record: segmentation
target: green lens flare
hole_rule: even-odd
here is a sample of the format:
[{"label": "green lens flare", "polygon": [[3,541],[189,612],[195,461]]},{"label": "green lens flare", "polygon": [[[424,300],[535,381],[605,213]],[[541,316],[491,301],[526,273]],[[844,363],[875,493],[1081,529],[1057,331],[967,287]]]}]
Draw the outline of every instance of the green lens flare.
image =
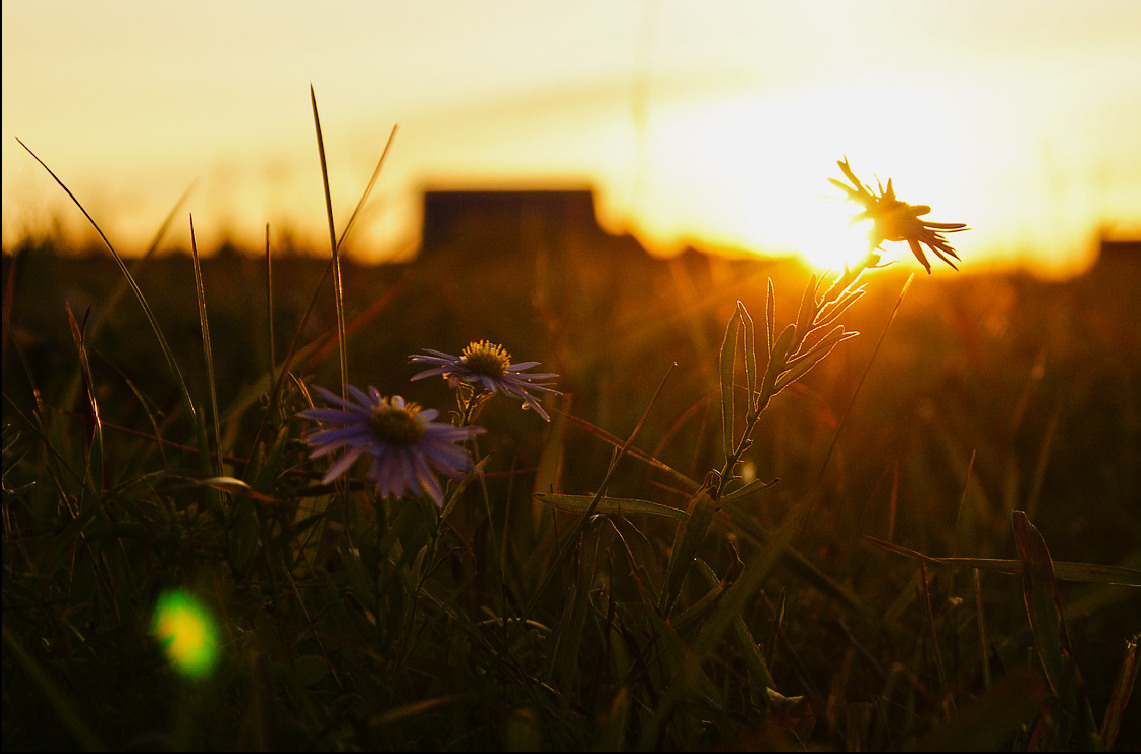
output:
[{"label": "green lens flare", "polygon": [[194,679],[204,678],[210,673],[216,661],[218,652],[217,630],[212,616],[197,598],[182,590],[172,590],[161,595],[155,610],[152,631],[165,650],[168,657],[174,666],[182,675]]}]

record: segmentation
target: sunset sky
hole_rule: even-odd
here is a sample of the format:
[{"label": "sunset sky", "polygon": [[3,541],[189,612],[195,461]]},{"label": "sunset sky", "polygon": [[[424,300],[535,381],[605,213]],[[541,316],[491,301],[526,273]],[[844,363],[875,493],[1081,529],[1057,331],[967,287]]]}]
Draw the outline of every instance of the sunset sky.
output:
[{"label": "sunset sky", "polygon": [[6,249],[28,233],[83,232],[82,218],[47,174],[14,140],[18,137],[58,173],[124,254],[140,252],[184,191],[191,189],[166,245],[188,247],[187,213],[192,213],[200,245],[209,248],[225,238],[260,247],[266,229],[327,245],[326,219],[309,93],[312,82],[320,107],[338,229],[347,220],[395,123],[400,127],[370,205],[351,238],[350,253],[371,260],[407,254],[415,248],[423,187],[596,187],[600,220],[609,231],[631,231],[658,253],[670,254],[685,245],[813,256],[858,245],[845,223],[852,213],[827,181],[844,155],[867,182],[890,177],[901,200],[933,206],[929,220],[969,222],[973,231],[955,238],[967,266],[1020,265],[1059,275],[1088,263],[1099,228],[1116,237],[1141,237],[1141,1],[961,0],[957,2],[705,0],[537,2],[533,0],[294,2],[4,0],[3,7],[3,241]]}]

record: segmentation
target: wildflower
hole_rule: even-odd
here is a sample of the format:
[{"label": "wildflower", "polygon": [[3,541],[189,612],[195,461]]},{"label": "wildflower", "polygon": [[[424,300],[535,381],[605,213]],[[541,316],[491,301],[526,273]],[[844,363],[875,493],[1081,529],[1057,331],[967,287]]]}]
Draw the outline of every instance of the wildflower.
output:
[{"label": "wildflower", "polygon": [[344,473],[365,453],[373,457],[367,478],[376,483],[378,493],[397,498],[406,490],[419,488],[440,506],[444,497],[435,476],[436,472],[452,478],[461,478],[473,467],[468,451],[455,445],[485,431],[478,426],[459,428],[433,420],[439,413],[404,400],[401,396],[384,397],[372,386],[367,394],[351,385],[345,388],[354,400],[345,400],[325,389],[314,388],[326,401],[342,408],[311,409],[299,412],[298,417],[319,421],[323,426],[307,436],[306,440],[312,447],[311,458],[322,457],[342,448],[347,450],[330,468],[322,480],[327,483]]},{"label": "wildflower", "polygon": [[413,381],[441,374],[454,390],[461,382],[482,388],[488,394],[496,392],[523,400],[523,409],[532,409],[546,421],[550,421],[549,415],[530,390],[559,395],[560,391],[550,387],[550,381],[559,375],[548,373],[522,374],[528,369],[537,366],[540,362],[527,362],[512,364],[508,353],[502,346],[486,340],[469,343],[460,357],[452,356],[433,349],[425,349],[429,355],[413,355],[410,359],[411,363],[431,365],[429,369],[412,376]]},{"label": "wildflower", "polygon": [[940,231],[955,232],[967,229],[965,223],[944,223],[919,220],[921,216],[929,213],[931,208],[925,205],[910,205],[896,198],[890,177],[886,189],[877,181],[879,191],[878,195],[868,186],[860,182],[846,160],[836,162],[852,185],[833,179],[828,179],[847,193],[849,199],[865,208],[864,212],[854,217],[855,221],[870,219],[874,224],[868,236],[872,249],[880,248],[883,241],[907,241],[914,256],[930,275],[931,267],[924,254],[921,244],[927,246],[935,256],[953,268],[958,269],[952,259],[959,260],[958,254]]}]

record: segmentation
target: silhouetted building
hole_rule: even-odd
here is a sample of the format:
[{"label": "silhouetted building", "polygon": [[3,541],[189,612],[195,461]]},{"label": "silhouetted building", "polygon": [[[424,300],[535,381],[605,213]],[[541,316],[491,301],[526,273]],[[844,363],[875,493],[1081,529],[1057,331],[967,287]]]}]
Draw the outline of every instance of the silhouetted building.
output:
[{"label": "silhouetted building", "polygon": [[600,227],[596,219],[593,192],[588,188],[571,189],[491,190],[428,190],[424,192],[423,223],[420,259],[445,258],[458,263],[496,263],[509,264],[534,261],[540,255],[551,257],[578,257],[597,253],[617,262],[632,263],[651,260],[643,247],[633,236],[609,234]]},{"label": "silhouetted building", "polygon": [[1119,240],[1113,240],[1102,238],[1099,243],[1098,256],[1095,265],[1096,270],[1106,270],[1111,269],[1115,270],[1135,267],[1141,265],[1141,239]]}]

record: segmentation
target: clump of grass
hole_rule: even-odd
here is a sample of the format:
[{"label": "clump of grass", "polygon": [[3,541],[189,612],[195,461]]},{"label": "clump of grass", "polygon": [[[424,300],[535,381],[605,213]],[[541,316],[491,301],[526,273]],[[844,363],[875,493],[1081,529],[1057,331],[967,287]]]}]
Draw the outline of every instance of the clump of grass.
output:
[{"label": "clump of grass", "polygon": [[[527,349],[479,335],[456,357],[442,350],[450,331],[415,327],[439,302],[421,296],[421,308],[392,312],[387,292],[354,317],[342,250],[346,236],[379,174],[387,146],[346,228],[337,237],[316,102],[312,95],[330,232],[330,261],[278,362],[273,303],[281,300],[267,229],[265,257],[266,361],[236,390],[219,368],[207,281],[190,227],[198,341],[176,350],[138,280],[100,230],[106,249],[150,329],[151,352],[168,367],[173,401],[140,387],[83,314],[67,310],[74,360],[69,379],[41,386],[19,340],[8,341],[13,271],[8,272],[4,348],[19,360],[28,395],[4,394],[4,748],[704,749],[729,747],[859,749],[1113,748],[1130,746],[1127,710],[1137,669],[1137,639],[1116,648],[1110,684],[1083,672],[1062,582],[1090,584],[1083,609],[1110,619],[1141,581],[1131,566],[1056,561],[1026,513],[1012,511],[1009,559],[960,556],[973,542],[956,536],[954,558],[929,555],[898,543],[893,506],[888,539],[860,538],[844,527],[852,502],[841,512],[815,503],[820,496],[756,474],[761,438],[769,448],[785,395],[795,395],[857,332],[846,323],[874,284],[888,241],[904,241],[929,273],[921,244],[953,268],[957,253],[941,234],[964,226],[918,220],[927,210],[860,183],[846,160],[838,164],[872,228],[865,260],[838,273],[811,277],[785,325],[773,280],[767,280],[760,328],[742,301],[734,301],[716,353],[687,380],[646,329],[624,328],[662,359],[650,390],[622,363],[613,421],[595,421],[580,402],[608,378],[596,355],[554,366],[563,376],[511,358]],[[368,327],[411,330],[428,355],[403,350],[368,366],[368,380],[419,363],[426,409],[394,393],[353,387],[352,335]],[[201,643],[210,625],[211,671],[184,676],[173,661]],[[334,316],[328,330],[313,337],[308,326],[320,300],[331,298]],[[878,342],[856,377],[841,382],[851,406],[878,352]],[[194,621],[164,612],[172,593],[194,605]],[[184,376],[194,363],[206,374],[201,395]],[[706,323],[694,317],[687,329],[701,352]],[[428,399],[455,401],[450,425]],[[861,569],[839,567],[835,552],[859,556]],[[828,463],[836,433],[818,461]]]}]

